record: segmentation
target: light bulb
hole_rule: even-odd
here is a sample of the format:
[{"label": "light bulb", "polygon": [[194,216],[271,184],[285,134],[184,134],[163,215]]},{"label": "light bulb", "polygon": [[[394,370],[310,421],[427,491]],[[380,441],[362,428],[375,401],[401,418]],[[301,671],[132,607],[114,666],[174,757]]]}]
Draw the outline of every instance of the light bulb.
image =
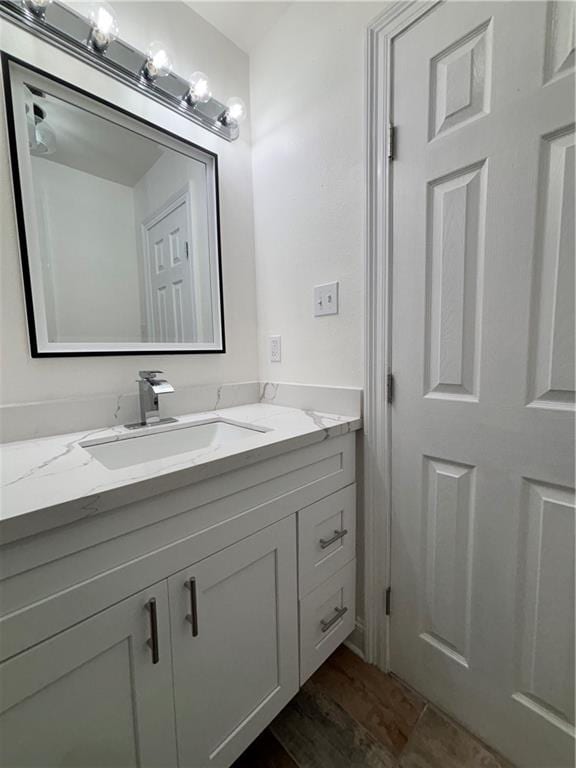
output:
[{"label": "light bulb", "polygon": [[36,145],[34,154],[43,155],[45,156],[54,154],[56,150],[56,140],[55,135],[51,127],[45,123],[40,123],[36,128]]},{"label": "light bulb", "polygon": [[222,114],[219,119],[222,124],[227,126],[240,124],[246,119],[247,111],[244,101],[237,97],[230,97],[226,103],[226,109]]},{"label": "light bulb", "polygon": [[144,74],[146,78],[152,81],[159,77],[163,77],[169,75],[172,70],[172,61],[161,42],[155,41],[149,45],[147,53],[147,59],[144,68]]},{"label": "light bulb", "polygon": [[91,31],[89,41],[93,48],[99,52],[104,53],[110,44],[118,35],[118,25],[116,17],[111,7],[107,3],[103,3],[93,6],[90,10],[88,17],[91,25]]},{"label": "light bulb", "polygon": [[189,79],[189,90],[186,96],[187,100],[192,104],[208,102],[211,99],[212,95],[208,78],[203,72],[197,71],[192,74]]},{"label": "light bulb", "polygon": [[34,102],[31,108],[26,104],[26,115],[28,131],[28,142],[31,155],[52,155],[56,150],[56,138],[54,132],[46,120],[46,113],[43,107],[39,103]]},{"label": "light bulb", "polygon": [[23,0],[23,5],[36,16],[43,18],[48,7],[52,2],[52,0]]}]

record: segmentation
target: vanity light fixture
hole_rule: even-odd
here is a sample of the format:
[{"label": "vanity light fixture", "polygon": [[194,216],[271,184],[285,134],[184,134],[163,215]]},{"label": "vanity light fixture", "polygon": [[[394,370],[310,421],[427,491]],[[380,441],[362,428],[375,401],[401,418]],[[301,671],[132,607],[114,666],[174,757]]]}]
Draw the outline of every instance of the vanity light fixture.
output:
[{"label": "vanity light fixture", "polygon": [[111,7],[107,4],[99,4],[92,7],[89,12],[88,17],[91,27],[88,43],[97,51],[102,54],[106,52],[110,44],[118,36],[118,23],[115,15]]},{"label": "vanity light fixture", "polygon": [[226,126],[235,125],[237,126],[245,120],[247,112],[246,106],[242,99],[236,97],[232,97],[227,100],[225,109],[218,118],[221,123]]},{"label": "vanity light fixture", "polygon": [[22,0],[24,7],[38,17],[43,19],[46,12],[47,7],[52,3],[52,0]]},{"label": "vanity light fixture", "polygon": [[149,45],[147,52],[147,58],[142,71],[144,76],[148,81],[153,82],[158,78],[168,76],[172,71],[173,65],[170,57],[161,42],[155,41]]},{"label": "vanity light fixture", "polygon": [[66,52],[152,99],[227,141],[235,141],[239,135],[239,125],[246,116],[246,107],[240,99],[230,99],[226,104],[213,97],[208,77],[203,72],[194,72],[187,80],[173,71],[170,57],[166,49],[158,43],[152,43],[144,53],[118,37],[118,22],[114,11],[105,0],[96,0],[88,6],[78,2],[74,8],[62,0],[0,0],[0,19],[6,19],[33,35]]},{"label": "vanity light fixture", "polygon": [[195,71],[190,77],[188,81],[189,85],[189,89],[185,96],[187,102],[194,106],[200,103],[206,103],[211,99],[212,95],[209,82],[207,75],[199,71]]}]

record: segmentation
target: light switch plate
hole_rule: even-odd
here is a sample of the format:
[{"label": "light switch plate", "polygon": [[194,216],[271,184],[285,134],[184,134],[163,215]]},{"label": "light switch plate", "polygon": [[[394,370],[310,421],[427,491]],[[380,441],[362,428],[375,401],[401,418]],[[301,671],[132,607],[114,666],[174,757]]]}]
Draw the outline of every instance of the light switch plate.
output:
[{"label": "light switch plate", "polygon": [[276,335],[269,337],[270,351],[270,362],[281,362],[281,336]]},{"label": "light switch plate", "polygon": [[314,315],[319,316],[339,314],[339,282],[334,282],[314,287]]}]

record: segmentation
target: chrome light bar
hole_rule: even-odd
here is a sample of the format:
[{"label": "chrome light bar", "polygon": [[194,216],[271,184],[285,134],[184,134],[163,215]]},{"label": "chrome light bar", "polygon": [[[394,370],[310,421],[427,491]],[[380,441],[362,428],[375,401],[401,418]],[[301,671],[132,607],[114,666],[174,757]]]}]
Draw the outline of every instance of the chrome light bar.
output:
[{"label": "chrome light bar", "polygon": [[19,0],[0,0],[0,17],[9,21],[138,91],[169,108],[186,118],[228,141],[233,141],[239,137],[238,123],[221,119],[227,110],[227,106],[213,97],[204,102],[192,102],[186,98],[190,88],[189,81],[172,72],[164,77],[153,80],[142,76],[148,56],[120,39],[114,39],[102,53],[90,45],[92,28],[89,20],[64,4],[55,0],[47,5],[42,13],[35,13]]}]

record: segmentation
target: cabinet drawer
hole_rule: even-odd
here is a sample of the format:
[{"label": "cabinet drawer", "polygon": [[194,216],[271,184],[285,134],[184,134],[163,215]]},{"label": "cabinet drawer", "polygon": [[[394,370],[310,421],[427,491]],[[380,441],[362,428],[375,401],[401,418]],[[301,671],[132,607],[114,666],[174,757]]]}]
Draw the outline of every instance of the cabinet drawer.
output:
[{"label": "cabinet drawer", "polygon": [[355,622],[355,583],[356,561],[353,560],[312,592],[300,600],[300,681],[302,685],[323,662],[354,630]]},{"label": "cabinet drawer", "polygon": [[299,562],[299,593],[302,598],[311,592],[355,557],[356,501],[356,485],[353,484],[298,512]]}]

